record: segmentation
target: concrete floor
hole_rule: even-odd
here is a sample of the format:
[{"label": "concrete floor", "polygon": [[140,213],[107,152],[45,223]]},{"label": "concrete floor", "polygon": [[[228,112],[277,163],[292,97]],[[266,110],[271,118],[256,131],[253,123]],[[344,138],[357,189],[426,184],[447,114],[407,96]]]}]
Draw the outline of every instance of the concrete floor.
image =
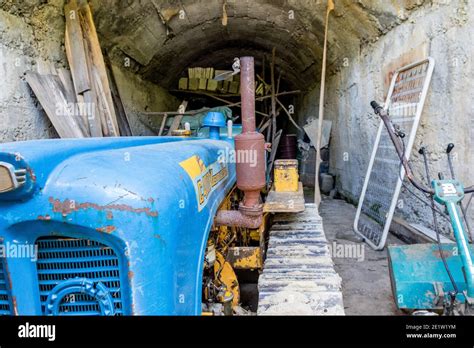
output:
[{"label": "concrete floor", "polygon": [[[323,219],[324,230],[329,243],[333,248],[333,258],[336,270],[342,278],[344,308],[347,315],[402,315],[396,308],[393,298],[390,284],[386,250],[380,251],[375,251],[359,239],[353,232],[353,223],[356,212],[356,207],[342,200],[333,199],[323,196],[323,201],[320,208],[320,213]],[[360,253],[356,255],[364,258],[347,257],[349,256],[337,257],[337,246],[341,244],[352,244]],[[387,244],[405,244],[392,235],[388,235]],[[336,242],[336,248],[333,247]]]}]

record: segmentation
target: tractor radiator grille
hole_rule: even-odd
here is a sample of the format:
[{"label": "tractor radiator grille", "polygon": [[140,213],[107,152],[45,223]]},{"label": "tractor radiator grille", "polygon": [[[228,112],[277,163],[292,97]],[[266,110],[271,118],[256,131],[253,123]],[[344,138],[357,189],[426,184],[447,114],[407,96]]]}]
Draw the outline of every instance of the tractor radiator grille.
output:
[{"label": "tractor radiator grille", "polygon": [[[119,260],[113,249],[101,243],[85,239],[53,238],[41,238],[37,240],[38,252],[37,269],[42,311],[46,315],[46,301],[53,288],[64,281],[76,279],[85,279],[105,285],[113,301],[114,315],[123,315],[121,287],[120,280]],[[98,301],[88,293],[81,292],[71,293],[61,299],[56,315],[103,315]]]},{"label": "tractor radiator grille", "polygon": [[7,284],[7,277],[4,262],[4,260],[0,259],[0,315],[12,315],[12,307],[11,296],[9,288]]}]

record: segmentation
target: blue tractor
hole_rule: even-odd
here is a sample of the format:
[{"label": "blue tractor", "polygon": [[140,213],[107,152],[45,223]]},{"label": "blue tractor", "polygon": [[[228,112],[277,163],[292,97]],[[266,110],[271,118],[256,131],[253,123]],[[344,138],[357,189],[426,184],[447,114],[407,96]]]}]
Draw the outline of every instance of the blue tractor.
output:
[{"label": "blue tractor", "polygon": [[[43,140],[2,144],[0,152],[0,247],[4,254],[0,266],[0,313],[10,315],[189,315],[214,314],[218,311],[229,314],[239,302],[238,282],[232,267],[223,257],[223,246],[228,246],[229,234],[237,228],[250,232],[261,229],[263,218],[260,191],[265,184],[264,145],[263,135],[255,131],[253,58],[245,56],[242,60],[242,133],[235,135],[235,126],[227,125],[221,114],[210,114],[204,125],[210,129],[208,138],[182,136],[69,139]],[[257,166],[227,160],[229,152],[249,150],[256,151]],[[218,132],[221,127],[229,127],[228,131]],[[246,248],[255,254],[259,248]]]}]

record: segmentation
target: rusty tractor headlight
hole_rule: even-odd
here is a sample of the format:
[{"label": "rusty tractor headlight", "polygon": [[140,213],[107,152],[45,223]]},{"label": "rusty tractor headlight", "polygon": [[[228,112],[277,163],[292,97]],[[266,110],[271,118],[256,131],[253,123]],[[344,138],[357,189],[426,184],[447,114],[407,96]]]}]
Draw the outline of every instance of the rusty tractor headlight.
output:
[{"label": "rusty tractor headlight", "polygon": [[17,170],[12,164],[4,162],[0,162],[0,193],[10,192],[15,190],[21,186],[26,183],[26,169],[21,169]]}]

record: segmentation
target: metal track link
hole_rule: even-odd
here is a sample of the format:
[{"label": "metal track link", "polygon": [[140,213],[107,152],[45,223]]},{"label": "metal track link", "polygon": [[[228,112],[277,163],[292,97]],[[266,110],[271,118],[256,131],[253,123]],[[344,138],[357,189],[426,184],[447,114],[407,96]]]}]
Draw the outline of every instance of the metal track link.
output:
[{"label": "metal track link", "polygon": [[297,214],[275,214],[274,223],[270,231],[269,240],[263,272],[260,276],[258,285],[259,295],[258,315],[344,315],[344,311],[341,287],[341,279],[334,269],[334,265],[329,250],[328,244],[323,229],[322,220],[314,204],[306,204],[304,212]]}]

